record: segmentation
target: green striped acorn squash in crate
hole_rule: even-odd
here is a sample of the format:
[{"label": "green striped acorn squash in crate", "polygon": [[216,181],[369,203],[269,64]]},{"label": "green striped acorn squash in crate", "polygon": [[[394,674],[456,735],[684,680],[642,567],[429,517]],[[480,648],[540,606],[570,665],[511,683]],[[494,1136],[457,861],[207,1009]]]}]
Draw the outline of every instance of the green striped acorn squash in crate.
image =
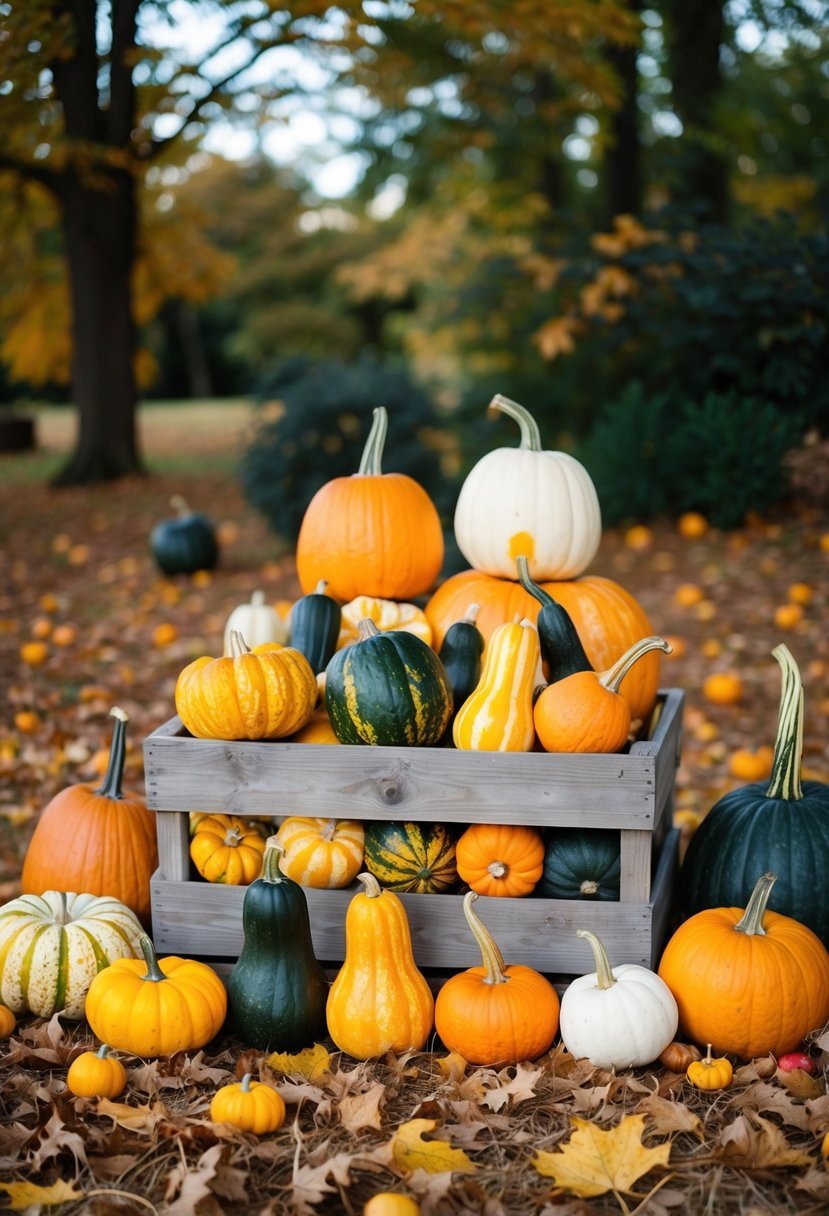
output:
[{"label": "green striped acorn squash in crate", "polygon": [[370,822],[365,825],[365,866],[382,886],[397,892],[426,893],[441,893],[451,891],[458,883],[455,853],[455,837],[447,827],[436,823],[404,822],[400,823]]}]

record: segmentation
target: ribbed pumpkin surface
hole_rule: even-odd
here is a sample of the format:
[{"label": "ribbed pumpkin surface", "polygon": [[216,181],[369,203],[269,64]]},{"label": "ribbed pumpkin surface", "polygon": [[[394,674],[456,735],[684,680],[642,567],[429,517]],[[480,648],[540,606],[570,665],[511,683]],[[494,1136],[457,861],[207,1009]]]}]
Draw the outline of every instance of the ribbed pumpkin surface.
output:
[{"label": "ribbed pumpkin surface", "polygon": [[365,840],[365,864],[381,885],[395,891],[426,893],[438,893],[448,891],[457,884],[458,878],[455,860],[455,843],[445,828],[438,824],[372,822],[366,825]]}]

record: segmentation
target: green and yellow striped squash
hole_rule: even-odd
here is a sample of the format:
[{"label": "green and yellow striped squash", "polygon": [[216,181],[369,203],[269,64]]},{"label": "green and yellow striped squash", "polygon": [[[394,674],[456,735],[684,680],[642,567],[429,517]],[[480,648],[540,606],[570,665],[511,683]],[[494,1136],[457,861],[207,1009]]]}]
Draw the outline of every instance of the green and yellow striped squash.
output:
[{"label": "green and yellow striped squash", "polygon": [[456,748],[466,750],[522,752],[532,750],[536,738],[533,717],[533,690],[542,681],[539,638],[535,627],[529,620],[503,623],[494,629],[485,647],[481,677],[476,688],[459,709],[453,723],[453,738]]},{"label": "green and yellow striped squash", "polygon": [[342,744],[420,746],[437,744],[445,732],[451,716],[453,702],[451,686],[443,665],[431,647],[414,635],[404,631],[380,632],[374,622],[367,618],[360,623],[358,640],[335,654],[326,668],[325,697],[331,726]]},{"label": "green and yellow striped squash", "polygon": [[144,932],[138,917],[124,904],[114,897],[47,891],[40,895],[24,895],[0,907],[0,1000],[15,1012],[48,1017],[61,1010],[68,1019],[81,1020],[89,986],[96,975],[119,958],[141,958],[140,940]]},{"label": "green and yellow striped squash", "polygon": [[442,825],[413,822],[396,823],[370,822],[365,825],[365,866],[382,886],[397,892],[436,893],[446,892],[457,885],[458,877],[455,859],[455,840]]}]

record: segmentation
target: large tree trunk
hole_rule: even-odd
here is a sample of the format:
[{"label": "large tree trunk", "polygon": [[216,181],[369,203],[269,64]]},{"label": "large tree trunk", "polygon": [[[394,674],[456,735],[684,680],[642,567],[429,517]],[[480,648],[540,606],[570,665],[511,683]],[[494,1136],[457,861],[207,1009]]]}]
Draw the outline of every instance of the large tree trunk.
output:
[{"label": "large tree trunk", "polygon": [[[608,50],[608,58],[619,79],[622,95],[620,106],[610,115],[610,144],[606,159],[606,194],[608,219],[620,214],[640,214],[642,203],[642,187],[641,144],[639,123],[637,58],[640,52],[639,44],[624,46],[614,45]],[[642,9],[642,0],[630,0],[630,8],[638,14]]]},{"label": "large tree trunk", "polygon": [[57,476],[53,484],[64,485],[106,480],[142,471],[136,432],[136,389],[134,373],[135,334],[131,305],[131,277],[135,243],[136,204],[134,179],[127,172],[109,175],[107,183],[89,184],[73,173],[62,183],[63,233],[68,262],[73,323],[72,381],[78,424],[75,452]]}]

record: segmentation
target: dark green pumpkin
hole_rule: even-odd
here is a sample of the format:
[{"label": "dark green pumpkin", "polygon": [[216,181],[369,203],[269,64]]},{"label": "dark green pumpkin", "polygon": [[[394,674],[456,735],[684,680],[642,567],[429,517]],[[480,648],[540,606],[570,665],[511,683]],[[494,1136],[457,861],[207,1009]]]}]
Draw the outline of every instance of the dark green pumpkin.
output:
[{"label": "dark green pumpkin", "polygon": [[291,646],[301,651],[309,661],[315,674],[322,673],[335,652],[341,625],[341,606],[334,598],[326,594],[327,581],[321,579],[314,591],[298,599],[292,607],[290,617],[290,636]]},{"label": "dark green pumpkin", "polygon": [[545,589],[536,584],[531,578],[526,557],[520,556],[516,559],[519,582],[541,605],[537,619],[537,627],[542,658],[547,665],[550,683],[554,683],[578,672],[595,670],[586,655],[575,625],[567,612]]},{"label": "dark green pumpkin", "polygon": [[398,823],[370,822],[365,825],[365,865],[382,886],[397,892],[438,893],[449,891],[457,885],[458,879],[455,857],[455,839],[446,828],[439,824],[412,822]]},{"label": "dark green pumpkin", "polygon": [[545,853],[543,874],[534,891],[534,895],[547,898],[619,901],[621,867],[620,834],[618,830],[569,828],[548,829],[545,835]]},{"label": "dark green pumpkin", "polygon": [[453,694],[453,707],[455,713],[476,688],[481,674],[484,639],[475,622],[480,609],[479,605],[473,604],[468,607],[465,618],[453,623],[446,632],[438,654],[449,679]]},{"label": "dark green pumpkin", "polygon": [[744,907],[760,875],[772,871],[777,877],[767,906],[810,927],[829,948],[829,785],[818,781],[801,781],[803,713],[803,689],[799,670],[788,648],[781,643],[772,652],[782,669],[782,687],[772,773],[768,783],[755,782],[730,790],[710,810],[691,839],[680,874],[679,901],[685,917],[709,907]]},{"label": "dark green pumpkin", "polygon": [[169,501],[178,514],[175,518],[161,521],[153,528],[150,538],[150,548],[159,567],[165,575],[188,574],[201,570],[212,570],[217,565],[219,552],[218,540],[213,525],[204,515],[191,511],[186,502],[181,496],[175,496]]},{"label": "dark green pumpkin", "polygon": [[323,1039],[327,1033],[325,1011],[329,984],[314,954],[306,896],[301,886],[281,873],[279,866],[280,847],[268,844],[264,854],[262,875],[247,887],[243,905],[244,945],[228,982],[229,1006],[236,1032],[246,1045],[264,1051],[296,1051]]},{"label": "dark green pumpkin", "polygon": [[418,746],[437,744],[449,723],[453,704],[452,690],[445,669],[432,648],[413,634],[400,630],[381,633],[369,618],[360,621],[358,640],[336,653],[327,666],[325,688],[326,706],[333,731],[342,744]]}]

